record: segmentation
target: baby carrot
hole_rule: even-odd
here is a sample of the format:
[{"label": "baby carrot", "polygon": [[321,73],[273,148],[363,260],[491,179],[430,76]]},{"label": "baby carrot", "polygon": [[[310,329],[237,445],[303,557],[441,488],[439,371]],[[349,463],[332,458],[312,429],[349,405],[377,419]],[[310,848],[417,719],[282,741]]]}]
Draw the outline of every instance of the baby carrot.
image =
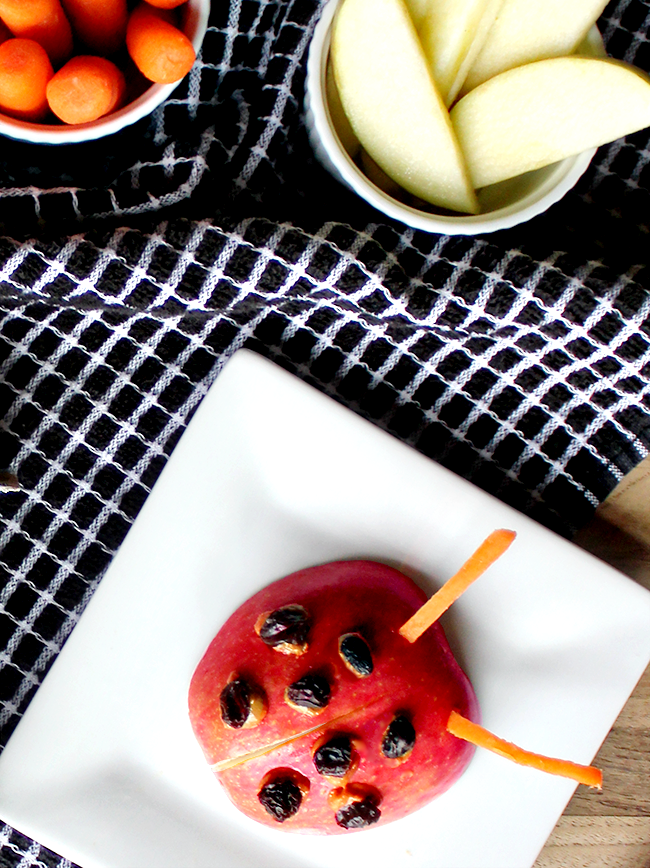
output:
[{"label": "baby carrot", "polygon": [[55,67],[64,62],[72,53],[73,41],[71,28],[59,0],[0,0],[0,17],[15,37],[32,39],[42,45]]},{"label": "baby carrot", "polygon": [[0,111],[13,117],[29,121],[41,121],[47,114],[46,86],[53,74],[53,68],[46,52],[41,45],[30,39],[12,38],[0,44]]},{"label": "baby carrot", "polygon": [[164,9],[168,9],[175,8],[183,4],[187,0],[146,0],[147,3],[152,6],[158,8]]},{"label": "baby carrot", "polygon": [[0,43],[2,43],[13,36],[11,32],[0,18]]},{"label": "baby carrot", "polygon": [[170,22],[169,17],[163,10],[154,8],[144,1],[134,9],[129,18],[126,39],[128,52],[138,68],[147,79],[159,83],[172,83],[180,80],[190,71],[195,59],[195,53],[191,42],[181,31]]},{"label": "baby carrot", "polygon": [[72,58],[52,77],[47,86],[46,93],[50,108],[57,117],[68,124],[78,124],[93,121],[108,114],[119,106],[125,91],[125,80],[122,73],[115,64],[104,58],[86,55],[80,55]]},{"label": "baby carrot", "polygon": [[91,53],[106,56],[113,54],[124,44],[128,15],[127,4],[126,0],[61,0],[64,9],[72,26],[73,32]]}]

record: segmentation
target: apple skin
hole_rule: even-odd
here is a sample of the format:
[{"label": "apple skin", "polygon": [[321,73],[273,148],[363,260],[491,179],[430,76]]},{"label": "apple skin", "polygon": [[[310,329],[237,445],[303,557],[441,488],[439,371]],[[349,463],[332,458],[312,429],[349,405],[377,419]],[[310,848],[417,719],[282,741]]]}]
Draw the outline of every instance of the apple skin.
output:
[{"label": "apple skin", "polygon": [[[331,791],[345,784],[361,784],[380,796],[378,826],[415,811],[448,789],[460,776],[473,755],[473,746],[447,733],[446,724],[452,709],[476,721],[478,717],[478,703],[469,681],[454,658],[440,625],[436,623],[413,645],[398,634],[400,626],[426,601],[426,596],[408,577],[385,565],[361,560],[336,562],[301,570],[270,585],[246,601],[226,622],[209,647],[193,675],[189,693],[189,715],[194,732],[211,766],[317,727],[315,731],[216,774],[234,804],[252,819],[284,831],[318,834],[348,833],[338,825],[329,799]],[[290,604],[303,605],[312,619],[307,651],[301,655],[283,654],[263,643],[255,629],[261,615]],[[223,723],[220,712],[220,692],[234,674],[249,679],[264,690],[269,708],[260,723],[250,728],[232,729]],[[270,816],[257,799],[264,778],[275,769],[291,769],[309,783],[298,813],[281,823]],[[343,779],[321,776],[314,767],[313,750],[329,733],[349,735],[355,750],[355,763]],[[311,671],[325,674],[332,688],[329,704],[317,714],[309,715],[288,705],[283,695],[287,686]],[[400,759],[387,759],[380,750],[384,731],[398,713],[408,715],[417,734],[411,754]],[[362,634],[372,651],[374,670],[362,678],[348,668],[339,654],[339,636],[353,631]]]}]

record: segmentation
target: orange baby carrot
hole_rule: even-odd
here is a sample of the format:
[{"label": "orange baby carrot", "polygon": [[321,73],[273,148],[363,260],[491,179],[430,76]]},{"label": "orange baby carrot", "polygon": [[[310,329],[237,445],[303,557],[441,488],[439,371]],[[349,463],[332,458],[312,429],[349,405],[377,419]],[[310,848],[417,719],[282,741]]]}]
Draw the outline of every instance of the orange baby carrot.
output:
[{"label": "orange baby carrot", "polygon": [[170,17],[163,10],[157,9],[144,2],[134,9],[129,18],[126,39],[129,54],[143,75],[151,81],[159,83],[172,83],[180,80],[190,71],[195,59],[195,53],[191,42],[182,32],[170,22]]},{"label": "orange baby carrot", "polygon": [[13,35],[6,25],[0,19],[0,43],[2,43],[13,36]]},{"label": "orange baby carrot", "polygon": [[410,642],[414,642],[446,611],[449,606],[505,552],[516,536],[515,531],[501,529],[493,532],[487,538],[455,574],[400,628],[399,633]]},{"label": "orange baby carrot", "polygon": [[104,58],[86,55],[72,57],[50,80],[46,90],[48,103],[53,113],[66,124],[78,124],[93,121],[108,114],[119,106],[125,91],[125,79],[118,67],[110,61]]},{"label": "orange baby carrot", "polygon": [[0,0],[0,17],[15,37],[34,39],[46,50],[54,66],[61,64],[71,55],[73,44],[72,31],[59,0]]},{"label": "orange baby carrot", "polygon": [[187,0],[145,0],[148,4],[154,7],[162,9],[170,9],[175,8],[183,4]]},{"label": "orange baby carrot", "polygon": [[48,114],[48,106],[46,96],[46,87],[53,74],[53,68],[46,52],[41,45],[32,40],[16,38],[11,38],[0,45],[0,111],[13,117],[33,122],[42,120]]},{"label": "orange baby carrot", "polygon": [[91,53],[106,56],[113,54],[124,44],[128,17],[127,0],[61,0],[75,35]]},{"label": "orange baby carrot", "polygon": [[548,757],[525,750],[496,736],[481,726],[472,722],[456,712],[452,711],[446,728],[450,733],[479,747],[490,750],[504,757],[520,764],[538,769],[547,773],[570,778],[593,788],[602,789],[602,772],[595,767],[580,765],[569,761]]}]

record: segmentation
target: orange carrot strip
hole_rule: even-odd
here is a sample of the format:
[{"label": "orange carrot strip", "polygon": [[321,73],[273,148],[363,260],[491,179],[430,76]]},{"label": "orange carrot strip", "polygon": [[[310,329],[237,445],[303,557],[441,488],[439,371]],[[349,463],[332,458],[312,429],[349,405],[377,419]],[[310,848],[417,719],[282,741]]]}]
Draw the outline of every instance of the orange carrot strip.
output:
[{"label": "orange carrot strip", "polygon": [[67,124],[78,124],[93,121],[108,114],[118,107],[123,98],[126,86],[124,76],[115,64],[104,58],[85,55],[74,57],[54,75],[47,86],[46,92],[49,105],[54,114]]},{"label": "orange carrot strip", "polygon": [[516,535],[514,531],[502,529],[493,532],[479,547],[454,576],[447,581],[399,630],[400,634],[410,642],[416,641],[449,607],[454,601],[504,553],[513,541]]},{"label": "orange carrot strip", "polygon": [[53,74],[53,69],[45,49],[34,40],[11,38],[0,45],[0,111],[13,117],[32,122],[42,121],[48,113],[48,105],[46,97],[46,87]]},{"label": "orange carrot strip", "polygon": [[61,0],[64,9],[70,21],[74,33],[80,41],[91,53],[106,56],[113,54],[121,48],[125,41],[128,12],[126,0]]},{"label": "orange carrot strip", "polygon": [[581,765],[568,761],[552,758],[525,750],[496,736],[481,726],[467,719],[455,711],[452,711],[446,729],[453,735],[477,746],[494,752],[517,763],[534,768],[552,774],[572,779],[593,788],[602,789],[602,772],[595,767]]},{"label": "orange carrot strip", "polygon": [[0,17],[14,35],[18,37],[32,39],[39,43],[46,51],[55,67],[65,61],[72,53],[73,41],[71,28],[59,0],[0,0]]},{"label": "orange carrot strip", "polygon": [[161,83],[172,83],[180,80],[190,71],[195,59],[195,52],[192,44],[185,34],[172,24],[163,10],[156,9],[144,1],[133,10],[129,18],[126,40],[129,53],[136,65],[145,77],[154,82]]}]

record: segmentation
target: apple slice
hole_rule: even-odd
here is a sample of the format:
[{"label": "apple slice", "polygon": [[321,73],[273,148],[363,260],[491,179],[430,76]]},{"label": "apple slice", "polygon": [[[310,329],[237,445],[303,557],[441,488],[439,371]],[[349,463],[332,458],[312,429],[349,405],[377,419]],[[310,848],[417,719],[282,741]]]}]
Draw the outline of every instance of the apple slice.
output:
[{"label": "apple slice", "polygon": [[409,14],[417,30],[419,29],[425,17],[426,17],[431,0],[405,0]]},{"label": "apple slice", "polygon": [[496,20],[491,28],[482,48],[466,77],[461,91],[463,95],[483,82],[508,69],[539,60],[572,54],[605,8],[607,0],[543,0],[505,0]]},{"label": "apple slice", "polygon": [[417,28],[435,82],[447,107],[453,103],[461,88],[469,71],[482,48],[504,0],[429,0],[428,7]]},{"label": "apple slice", "polygon": [[478,204],[446,108],[434,84],[416,31],[403,0],[344,0],[336,15],[332,32],[331,57],[336,82],[343,107],[354,131],[362,146],[382,169],[405,190],[432,204],[458,212],[478,213]]},{"label": "apple slice", "polygon": [[369,155],[366,151],[360,148],[359,157],[359,162],[364,173],[369,180],[384,192],[396,199],[405,199],[407,195],[397,183],[384,172],[381,168]]},{"label": "apple slice", "polygon": [[487,81],[461,99],[451,111],[451,119],[464,152],[474,186],[478,188],[505,180],[612,141],[650,125],[650,79],[632,66],[612,60],[572,56],[544,60],[509,70]]},{"label": "apple slice", "polygon": [[350,157],[356,158],[360,150],[360,144],[349,122],[342,105],[332,69],[331,63],[328,63],[326,74],[326,93],[327,103],[331,119],[341,144]]}]

